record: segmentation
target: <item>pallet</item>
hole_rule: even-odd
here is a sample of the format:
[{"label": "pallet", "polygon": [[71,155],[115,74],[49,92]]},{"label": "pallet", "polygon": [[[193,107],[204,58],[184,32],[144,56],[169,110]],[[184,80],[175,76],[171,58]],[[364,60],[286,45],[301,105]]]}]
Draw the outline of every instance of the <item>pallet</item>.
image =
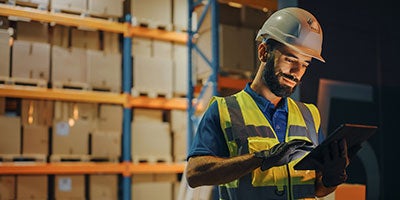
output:
[{"label": "pallet", "polygon": [[1,76],[0,77],[0,84],[2,85],[6,85],[7,84],[9,79],[11,79],[9,77]]},{"label": "pallet", "polygon": [[168,31],[172,31],[173,29],[173,25],[171,24],[160,24],[156,22],[149,20],[142,20],[135,18],[133,18],[133,23],[132,21],[133,26],[145,27],[146,28],[162,30]]},{"label": "pallet", "polygon": [[92,84],[91,89],[91,90],[95,91],[104,92],[116,93],[120,93],[121,91],[121,89],[111,88],[113,87],[99,86],[93,86]]},{"label": "pallet", "polygon": [[0,84],[8,85],[29,86],[39,87],[43,88],[47,88],[48,84],[47,80],[39,79],[19,78],[17,77],[0,77]]},{"label": "pallet", "polygon": [[90,85],[86,83],[72,82],[63,82],[55,81],[57,82],[52,82],[52,88],[61,89],[68,89],[83,90],[87,90],[87,91],[91,90],[91,89]]},{"label": "pallet", "polygon": [[95,18],[107,20],[113,22],[118,22],[120,17],[107,15],[98,14],[87,12],[89,13],[87,13],[84,15],[92,18]]},{"label": "pallet", "polygon": [[111,163],[119,162],[119,157],[115,156],[96,156],[90,155],[89,157],[89,161],[92,162],[113,162]]},{"label": "pallet", "polygon": [[90,161],[90,156],[88,155],[77,155],[59,154],[54,154],[50,156],[49,161],[52,162],[86,162]]},{"label": "pallet", "polygon": [[47,162],[47,156],[43,154],[1,154],[0,157],[0,162],[38,162],[42,163],[43,162]]},{"label": "pallet", "polygon": [[103,16],[101,15],[88,13],[88,11],[77,11],[65,9],[52,8],[50,11],[50,12],[55,13],[61,13],[74,15],[79,16],[83,18],[87,17],[88,18],[94,18],[106,20],[113,22],[118,22],[118,18],[110,16]]},{"label": "pallet", "polygon": [[175,155],[174,158],[174,162],[186,162],[187,156],[185,155]]},{"label": "pallet", "polygon": [[173,25],[174,29],[173,27],[173,31],[178,32],[180,32],[187,33],[188,31],[187,32],[188,28],[189,27],[185,26]]},{"label": "pallet", "polygon": [[29,2],[17,0],[8,0],[7,3],[11,5],[17,6],[18,4],[18,6],[29,7],[34,8],[40,10],[45,10],[47,11],[49,7],[49,2],[46,3],[48,4],[43,4],[43,3],[41,4]]},{"label": "pallet", "polygon": [[173,96],[172,92],[162,92],[143,90],[139,90],[136,88],[132,88],[131,91],[132,96],[134,97],[145,96],[150,98],[154,98],[161,97],[169,99],[173,97]]},{"label": "pallet", "polygon": [[180,92],[174,92],[173,97],[180,98],[187,98],[187,93],[185,92],[186,93]]},{"label": "pallet", "polygon": [[171,163],[172,161],[172,157],[168,156],[161,157],[151,156],[143,156],[133,155],[132,158],[133,156],[132,162],[135,163],[152,163],[150,164],[159,163]]}]

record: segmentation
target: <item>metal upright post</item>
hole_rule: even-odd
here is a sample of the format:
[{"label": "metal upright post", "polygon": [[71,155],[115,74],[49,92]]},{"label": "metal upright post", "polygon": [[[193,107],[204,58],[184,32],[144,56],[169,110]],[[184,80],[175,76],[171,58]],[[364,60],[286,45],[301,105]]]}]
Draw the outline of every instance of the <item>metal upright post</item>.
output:
[{"label": "metal upright post", "polygon": [[[187,110],[188,116],[188,140],[187,138],[188,146],[189,151],[194,135],[194,122],[195,118],[194,114],[197,105],[193,105],[193,97],[194,87],[192,78],[193,76],[193,54],[194,49],[200,56],[209,66],[212,70],[211,74],[207,81],[205,85],[200,92],[197,103],[201,99],[207,87],[211,85],[213,95],[218,95],[218,84],[219,58],[219,11],[218,4],[217,0],[211,0],[205,5],[202,13],[197,22],[197,28],[193,31],[192,22],[193,13],[197,6],[203,3],[201,0],[193,1],[195,0],[188,0],[188,17],[189,15],[188,24],[188,39],[187,43],[188,51],[188,94],[187,92],[188,106]],[[203,52],[197,46],[194,42],[194,35],[197,34],[207,14],[208,9],[211,9],[211,57],[212,55],[211,61],[207,58]]]},{"label": "metal upright post", "polygon": [[193,137],[194,127],[192,117],[194,114],[194,110],[192,102],[194,89],[193,88],[193,82],[192,77],[193,79],[192,73],[193,75],[192,62],[193,37],[194,33],[192,30],[192,18],[194,9],[194,5],[193,0],[188,0],[188,30],[187,28],[188,36],[187,46],[188,48],[188,83],[187,98],[188,102],[187,113],[188,117],[187,122],[187,151],[188,153],[193,139]]},{"label": "metal upright post", "polygon": [[[132,68],[132,59],[131,55],[132,39],[129,34],[124,34],[123,43],[123,72],[122,76],[123,78],[122,82],[123,88],[123,92],[130,95],[132,86],[132,75],[133,77]],[[122,162],[131,162],[131,131],[132,109],[129,107],[124,107],[123,112],[123,122],[122,145]],[[131,200],[131,174],[122,174],[122,200]],[[125,22],[131,24],[131,15],[127,14],[125,17]]]},{"label": "metal upright post", "polygon": [[213,87],[213,95],[218,95],[218,82],[219,62],[219,8],[217,0],[212,0],[211,3],[212,3],[211,8],[211,28],[212,34],[211,32],[212,37],[211,41],[212,51],[212,63],[211,69],[212,67],[212,73],[210,79],[211,82]]}]

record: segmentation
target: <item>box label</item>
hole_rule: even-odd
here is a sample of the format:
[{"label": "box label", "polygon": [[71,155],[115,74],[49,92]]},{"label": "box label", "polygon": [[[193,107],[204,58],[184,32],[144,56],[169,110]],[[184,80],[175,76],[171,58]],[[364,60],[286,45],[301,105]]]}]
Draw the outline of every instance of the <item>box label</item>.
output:
[{"label": "box label", "polygon": [[69,134],[70,130],[69,124],[66,122],[58,122],[56,125],[56,134],[62,136],[67,136]]},{"label": "box label", "polygon": [[59,189],[59,191],[63,191],[68,192],[66,191],[71,191],[72,187],[72,182],[71,178],[60,178],[58,183]]}]

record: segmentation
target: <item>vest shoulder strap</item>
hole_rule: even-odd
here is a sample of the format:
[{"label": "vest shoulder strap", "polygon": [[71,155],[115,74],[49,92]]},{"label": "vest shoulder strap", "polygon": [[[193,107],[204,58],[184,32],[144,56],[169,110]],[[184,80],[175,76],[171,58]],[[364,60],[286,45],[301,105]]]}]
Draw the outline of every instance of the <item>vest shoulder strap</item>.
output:
[{"label": "vest shoulder strap", "polygon": [[236,98],[236,96],[232,95],[233,96],[229,96],[225,97],[225,99],[229,114],[231,119],[231,124],[233,132],[234,131],[240,130],[244,130],[245,124],[240,106]]},{"label": "vest shoulder strap", "polygon": [[317,131],[315,128],[316,127],[315,124],[314,119],[310,110],[304,103],[294,100],[293,101],[295,102],[299,109],[302,114],[303,118],[305,121],[307,129],[309,130],[310,136],[311,139],[314,144],[319,144],[317,137],[318,132]]}]

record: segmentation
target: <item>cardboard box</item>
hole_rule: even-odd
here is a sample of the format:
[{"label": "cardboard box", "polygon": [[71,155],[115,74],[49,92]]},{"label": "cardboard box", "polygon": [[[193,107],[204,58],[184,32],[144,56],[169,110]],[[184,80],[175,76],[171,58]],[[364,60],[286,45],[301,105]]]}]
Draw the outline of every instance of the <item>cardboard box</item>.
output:
[{"label": "cardboard box", "polygon": [[170,59],[154,57],[150,57],[136,56],[134,60],[133,67],[133,74],[134,86],[132,90],[132,95],[137,96],[141,93],[146,93],[150,97],[164,96],[171,99],[173,91],[172,86],[173,88],[173,65],[172,58]]},{"label": "cardboard box", "polygon": [[113,17],[118,18],[122,17],[123,13],[123,8],[124,0],[116,0],[112,1],[106,0],[88,0],[88,13],[99,16],[106,17]]},{"label": "cardboard box", "polygon": [[16,177],[12,175],[1,175],[0,178],[0,200],[6,200],[15,199],[16,195],[15,196],[16,188]]},{"label": "cardboard box", "polygon": [[71,27],[60,25],[56,25],[52,27],[52,35],[51,42],[52,46],[57,46],[65,48],[68,48],[69,46],[69,39],[70,33],[69,31]]},{"label": "cardboard box", "polygon": [[[177,177],[176,174],[133,174],[132,177],[132,194],[133,192],[132,198],[133,200],[150,199],[161,199],[166,200],[173,199],[174,191],[174,185],[177,181]],[[158,191],[156,193],[153,191]]]},{"label": "cardboard box", "polygon": [[85,30],[81,30],[76,28],[72,28],[71,37],[71,47],[87,49],[96,50],[100,50],[100,40],[99,31],[94,31],[96,30],[91,31]]},{"label": "cardboard box", "polygon": [[100,104],[102,105],[99,105],[99,115],[97,119],[97,127],[96,125],[97,130],[104,131],[112,131],[120,133],[122,133],[123,115],[123,107],[119,105],[104,104]]},{"label": "cardboard box", "polygon": [[187,113],[186,111],[176,110],[171,110],[171,128],[173,136],[172,137],[173,155],[175,163],[176,162],[186,161],[187,153],[187,132],[188,132],[187,128],[188,118]]},{"label": "cardboard box", "polygon": [[159,174],[153,173],[155,174],[136,174],[132,175],[132,184],[142,183],[161,182],[174,182],[178,181],[177,179],[177,175],[173,173],[169,174]]},{"label": "cardboard box", "polygon": [[132,200],[155,199],[172,200],[173,193],[173,183],[165,182],[147,182],[145,183],[138,183],[132,184]]},{"label": "cardboard box", "polygon": [[137,108],[133,109],[133,122],[138,122],[136,123],[145,122],[162,122],[163,120],[163,112],[162,110],[148,109],[144,109]]},{"label": "cardboard box", "polygon": [[17,21],[16,32],[16,39],[19,40],[32,42],[37,43],[49,43],[49,27],[48,29],[49,24],[47,23],[40,22],[36,21],[24,22],[26,21]]},{"label": "cardboard box", "polygon": [[12,68],[12,77],[18,78],[35,79],[39,79],[48,82],[50,77],[50,44],[46,43],[30,42],[28,41],[16,40],[13,45]]},{"label": "cardboard box", "polygon": [[[174,30],[177,31],[186,31],[187,29],[189,16],[188,15],[188,1],[186,0],[173,0],[173,15],[172,13],[173,19],[172,23],[173,21]],[[192,12],[192,26],[193,28],[197,27],[197,19],[196,14],[198,14],[194,12],[193,14]]]},{"label": "cardboard box", "polygon": [[0,126],[2,130],[1,132],[0,130],[0,154],[20,154],[21,144],[21,121],[19,117],[0,116]]},{"label": "cardboard box", "polygon": [[[251,69],[252,72],[254,67],[255,53],[255,44],[254,40],[255,36],[255,32],[253,30],[239,27],[224,25],[220,25],[220,62],[221,68],[238,70],[242,70]],[[238,51],[238,49],[243,49],[243,51]]]},{"label": "cardboard box", "polygon": [[121,34],[110,32],[103,32],[103,51],[107,53],[121,53],[120,46],[120,40],[119,35]]},{"label": "cardboard box", "polygon": [[[172,30],[172,4],[170,0],[159,0],[155,1],[143,0],[132,0],[131,5],[131,12],[135,21],[134,25],[139,25],[144,24],[151,28],[155,28],[162,27],[168,30]],[[154,5],[157,4],[157,6]]]},{"label": "cardboard box", "polygon": [[86,12],[87,8],[87,0],[51,0],[51,10],[54,11],[68,11],[73,12],[82,13]]},{"label": "cardboard box", "polygon": [[117,93],[121,93],[122,75],[122,57],[120,53],[108,53],[100,51],[88,50],[87,52],[88,74],[87,80],[93,90],[102,90]]},{"label": "cardboard box", "polygon": [[[88,155],[89,149],[89,140],[90,124],[82,120],[69,120],[71,121],[55,121],[54,123],[52,137],[52,145],[53,155]],[[73,121],[73,125],[72,122]]]},{"label": "cardboard box", "polygon": [[240,8],[244,11],[242,11],[243,15],[242,20],[242,26],[253,30],[259,30],[260,26],[261,27],[271,14],[272,13],[271,11],[267,12],[265,12],[262,10],[244,6],[244,7]]},{"label": "cardboard box", "polygon": [[116,175],[90,175],[89,180],[90,181],[89,188],[90,200],[114,200],[118,199],[118,176]]},{"label": "cardboard box", "polygon": [[55,195],[55,199],[64,199],[85,200],[85,179],[84,175],[56,175],[55,178],[54,187]]},{"label": "cardboard box", "polygon": [[22,150],[22,154],[34,154],[49,155],[49,127],[47,126],[31,125],[27,125],[23,126],[23,137]]},{"label": "cardboard box", "polygon": [[169,123],[165,122],[146,122],[142,121],[138,123],[134,121],[132,123],[132,159],[135,163],[144,161],[149,163],[162,162],[172,162],[171,145],[171,135],[170,130]]},{"label": "cardboard box", "polygon": [[[173,47],[173,81],[174,79],[173,86],[173,90],[174,94],[186,96],[187,95],[188,87],[188,49],[186,45],[180,44],[174,44]],[[193,75],[192,78],[194,78]]]},{"label": "cardboard box", "polygon": [[18,200],[33,199],[48,199],[48,179],[47,175],[18,175],[17,178],[17,182],[16,186],[17,190],[17,194],[16,195]]},{"label": "cardboard box", "polygon": [[[225,70],[229,72],[253,72],[255,68],[256,56],[256,48],[254,40],[255,36],[255,31],[251,29],[235,26],[220,24],[219,27],[219,38],[220,66],[221,70]],[[211,44],[211,31],[209,30],[202,33],[198,40],[198,45],[200,49],[202,49],[207,58],[211,58],[212,51]],[[210,67],[204,60],[200,58],[198,54],[194,54],[196,58],[196,71],[199,76],[204,77],[203,73],[207,78],[210,72]],[[238,49],[244,49],[244,51],[238,51]]]},{"label": "cardboard box", "polygon": [[[67,121],[71,119],[77,120],[81,120],[93,123],[97,120],[98,114],[98,104],[96,103],[89,103],[69,102],[55,101],[54,112],[54,119],[57,120]],[[91,127],[93,126],[92,124]]]},{"label": "cardboard box", "polygon": [[132,40],[132,54],[135,59],[138,56],[148,57],[152,57],[153,55],[153,42],[151,39],[135,37]]},{"label": "cardboard box", "polygon": [[[10,50],[11,52],[10,43],[10,37],[8,32],[9,31],[0,29],[0,50],[1,48],[0,55],[0,78],[10,77]],[[1,21],[1,17],[0,19]]]},{"label": "cardboard box", "polygon": [[91,135],[91,156],[94,158],[106,158],[111,160],[109,161],[118,161],[121,154],[121,140],[122,136],[121,132],[109,131],[103,131],[95,130]]},{"label": "cardboard box", "polygon": [[75,84],[87,85],[87,59],[86,50],[81,48],[65,48],[57,46],[52,46],[52,83],[59,82],[66,85]]},{"label": "cardboard box", "polygon": [[[172,46],[172,42],[167,41],[153,40],[153,57],[161,58],[164,59],[168,60],[172,59],[172,52],[173,54]],[[182,54],[181,56],[183,56]]]},{"label": "cardboard box", "polygon": [[4,97],[0,97],[0,115],[4,115],[6,106],[6,98]]},{"label": "cardboard box", "polygon": [[54,101],[48,100],[40,100],[22,99],[21,102],[21,115],[22,125],[25,126],[31,125],[46,126],[48,127],[53,125],[54,103]]}]

